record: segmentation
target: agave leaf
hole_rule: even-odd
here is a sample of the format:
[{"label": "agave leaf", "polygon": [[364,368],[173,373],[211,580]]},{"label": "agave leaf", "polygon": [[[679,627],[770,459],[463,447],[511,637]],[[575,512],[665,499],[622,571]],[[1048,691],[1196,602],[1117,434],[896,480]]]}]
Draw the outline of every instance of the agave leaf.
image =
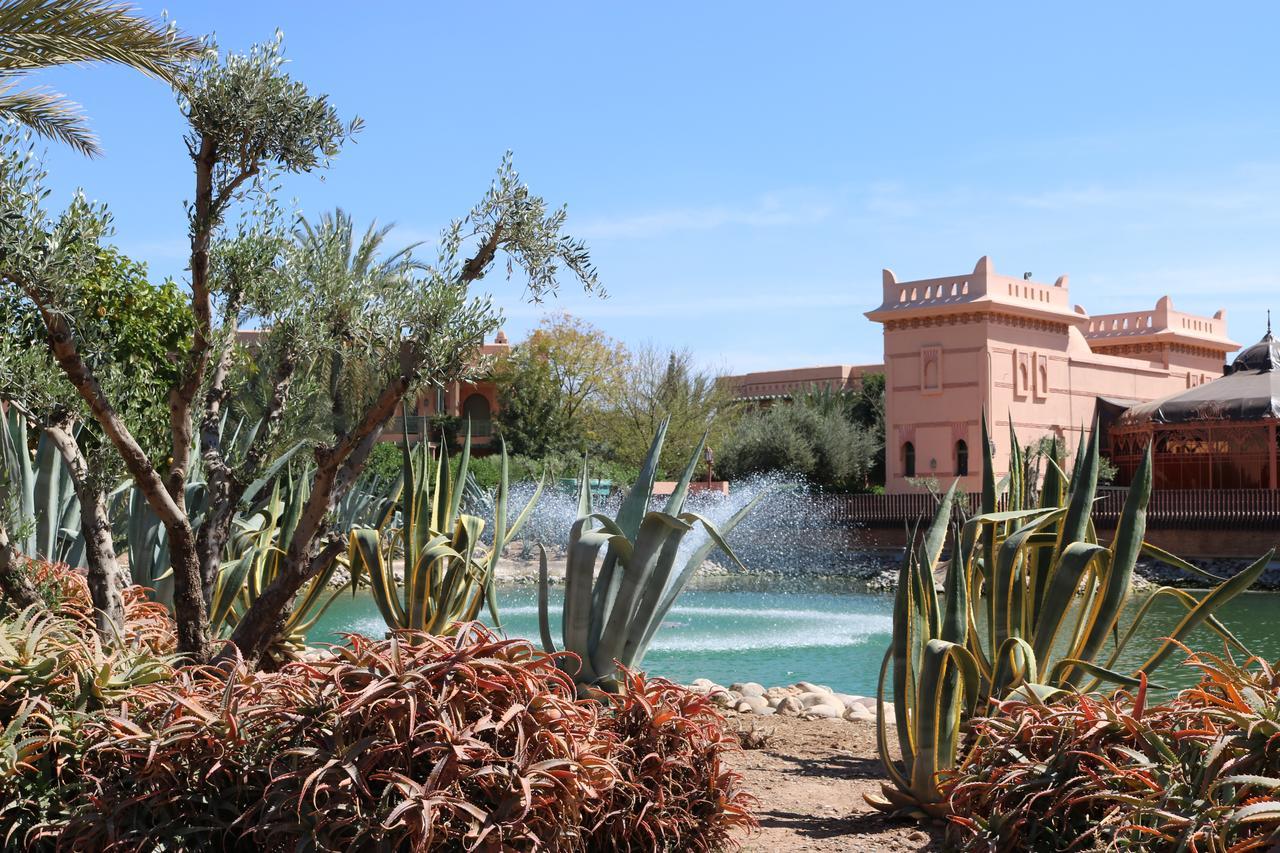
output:
[{"label": "agave leaf", "polygon": [[[1077,658],[1064,658],[1055,664],[1049,675],[1047,682],[1050,686],[1070,682],[1069,673],[1076,671],[1086,673],[1100,681],[1107,681],[1129,687],[1139,687],[1143,681],[1138,677],[1127,675],[1107,668],[1088,660]],[[1154,689],[1165,689],[1162,685],[1147,681],[1147,687]]]},{"label": "agave leaf", "polygon": [[262,475],[251,483],[246,489],[240,500],[240,507],[247,508],[252,506],[259,493],[268,483],[273,482],[295,454],[307,446],[307,442],[301,441],[292,446],[277,458],[263,471]]},{"label": "agave leaf", "polygon": [[657,473],[661,452],[670,419],[665,417],[659,426],[649,450],[642,463],[640,473],[636,482],[628,492],[622,503],[616,518],[617,523],[629,540],[634,540],[637,536],[647,511]]},{"label": "agave leaf", "polygon": [[1149,542],[1144,541],[1141,547],[1142,553],[1158,561],[1170,566],[1211,581],[1218,584],[1227,578],[1209,572],[1196,566],[1185,560],[1156,546]]},{"label": "agave leaf", "polygon": [[407,622],[407,612],[401,601],[387,563],[384,559],[379,532],[371,529],[356,529],[350,533],[348,554],[353,585],[357,584],[363,575],[368,574],[373,597],[386,624],[390,626],[404,626]]},{"label": "agave leaf", "polygon": [[[468,416],[464,442],[460,459],[458,474],[456,480],[457,486],[449,497],[449,505],[448,516],[442,523],[447,524],[453,519],[457,518],[460,513],[463,494],[462,484],[466,482],[469,469],[472,434],[472,424]],[[502,451],[505,464],[505,443],[503,443]],[[505,527],[505,515],[503,517]]]},{"label": "agave leaf", "polygon": [[[970,707],[977,703],[979,676],[976,663],[968,650],[961,646],[938,639],[931,639],[926,645],[920,675],[919,695],[925,698],[918,709],[919,716],[915,721],[915,751],[912,778],[912,790],[922,799],[938,799],[938,772],[956,766],[956,754],[960,741],[960,704]],[[958,687],[964,694],[962,700],[955,696]]]},{"label": "agave leaf", "polygon": [[1035,623],[1034,652],[1038,659],[1047,661],[1056,641],[1065,617],[1075,602],[1081,580],[1096,561],[1106,562],[1109,557],[1109,550],[1099,544],[1084,542],[1072,542],[1064,549],[1051,575],[1039,620]]},{"label": "agave leaf", "polygon": [[933,520],[926,532],[924,542],[924,554],[926,565],[930,572],[936,567],[940,559],[949,526],[956,493],[959,483],[956,478],[941,499]]},{"label": "agave leaf", "polygon": [[[1152,488],[1152,452],[1149,444],[1130,486],[1110,551],[1110,556],[1100,592],[1086,620],[1083,633],[1084,639],[1078,654],[1071,655],[1090,662],[1097,656],[1107,636],[1111,634],[1130,588],[1132,576],[1145,534],[1147,507]],[[1085,672],[1083,667],[1067,674],[1067,685],[1076,686]]]},{"label": "agave leaf", "polygon": [[545,547],[538,542],[539,560],[539,576],[538,599],[539,629],[544,650],[549,654],[557,654],[553,639],[548,616],[549,594],[549,580],[548,561]]},{"label": "agave leaf", "polygon": [[1138,669],[1149,674],[1163,662],[1194,628],[1198,627],[1218,608],[1238,595],[1252,585],[1266,568],[1274,555],[1275,548],[1267,553],[1241,572],[1213,589],[1181,620],[1164,644]]},{"label": "agave leaf", "polygon": [[222,564],[214,583],[213,599],[209,620],[211,626],[219,626],[225,621],[237,596],[243,588],[250,570],[257,561],[260,551],[257,547],[252,546],[237,559]]},{"label": "agave leaf", "polygon": [[674,489],[668,500],[664,511],[671,515],[679,515],[683,509],[688,494],[689,486],[701,457],[702,451],[709,434],[709,430],[704,432],[693,452]]},{"label": "agave leaf", "polygon": [[612,672],[614,659],[622,659],[622,649],[627,637],[627,627],[635,616],[635,606],[641,590],[649,583],[658,563],[660,555],[669,538],[682,536],[692,528],[690,524],[666,513],[654,512],[647,513],[632,545],[632,554],[622,562],[623,570],[617,594],[592,659],[593,666],[598,673]]},{"label": "agave leaf", "polygon": [[719,528],[707,527],[708,539],[694,550],[680,571],[665,589],[640,645],[641,650],[647,650],[657,630],[670,611],[679,595],[711,552],[718,547],[725,551],[741,568],[745,568],[734,552],[727,546],[726,538],[756,507],[765,497],[773,492],[772,487],[761,490]]}]

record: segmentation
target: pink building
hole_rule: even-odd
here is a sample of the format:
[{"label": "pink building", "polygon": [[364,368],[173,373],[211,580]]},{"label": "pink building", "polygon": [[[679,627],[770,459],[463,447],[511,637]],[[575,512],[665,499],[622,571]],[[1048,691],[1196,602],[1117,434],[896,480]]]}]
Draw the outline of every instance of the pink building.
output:
[{"label": "pink building", "polygon": [[816,390],[844,391],[860,389],[863,375],[883,372],[883,365],[832,365],[828,366],[763,371],[724,377],[722,381],[731,385],[738,400],[751,402],[768,403],[776,400],[789,399]]},{"label": "pink building", "polygon": [[1225,356],[1239,347],[1228,337],[1223,310],[1208,318],[1175,311],[1169,296],[1162,297],[1153,309],[1092,316],[1070,301],[1066,275],[1049,284],[997,274],[990,260],[983,256],[970,274],[899,283],[891,270],[883,270],[883,303],[865,316],[883,325],[886,384],[886,489],[894,494],[916,490],[913,478],[934,478],[944,484],[959,476],[964,491],[981,489],[980,419],[985,412],[995,449],[997,479],[1008,472],[1010,418],[1020,444],[1028,446],[1044,436],[1059,435],[1073,451],[1083,429],[1088,429],[1099,406],[1117,413],[1135,404],[1168,396],[1222,376]]}]

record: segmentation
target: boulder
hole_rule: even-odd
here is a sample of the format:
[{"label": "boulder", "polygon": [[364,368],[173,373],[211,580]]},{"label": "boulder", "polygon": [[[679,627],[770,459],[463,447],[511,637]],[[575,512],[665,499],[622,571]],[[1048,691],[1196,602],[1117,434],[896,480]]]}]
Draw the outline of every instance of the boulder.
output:
[{"label": "boulder", "polygon": [[820,703],[806,708],[804,712],[804,716],[808,717],[832,719],[842,719],[845,713],[845,709],[832,703]]},{"label": "boulder", "polygon": [[754,696],[746,695],[735,705],[738,711],[744,713],[759,713],[764,709],[770,708],[767,702],[762,696]]},{"label": "boulder", "polygon": [[806,692],[800,694],[797,698],[806,709],[820,704],[834,703],[833,695],[829,693],[813,692]]},{"label": "boulder", "polygon": [[829,687],[818,685],[805,681],[797,682],[795,686],[803,692],[808,693],[812,692],[817,693],[833,693]]},{"label": "boulder", "polygon": [[851,721],[857,721],[871,723],[875,723],[875,716],[871,711],[862,706],[856,706],[845,711],[844,719]]},{"label": "boulder", "polygon": [[775,709],[778,715],[796,716],[806,709],[796,697],[788,696],[780,700]]}]

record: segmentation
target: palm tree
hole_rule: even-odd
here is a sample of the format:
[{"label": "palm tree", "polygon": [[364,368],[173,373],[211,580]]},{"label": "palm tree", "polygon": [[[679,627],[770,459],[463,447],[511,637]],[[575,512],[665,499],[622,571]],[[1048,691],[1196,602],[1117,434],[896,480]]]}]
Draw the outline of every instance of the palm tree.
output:
[{"label": "palm tree", "polygon": [[322,214],[315,223],[299,217],[294,232],[294,246],[287,265],[290,274],[309,289],[324,289],[332,295],[323,302],[330,308],[327,316],[311,318],[313,322],[324,324],[334,347],[327,368],[332,421],[330,428],[342,432],[349,428],[347,406],[349,396],[359,399],[371,377],[359,375],[344,355],[344,349],[354,344],[352,337],[361,317],[369,310],[368,294],[389,288],[404,287],[409,276],[425,267],[412,254],[422,243],[416,242],[395,250],[387,249],[387,238],[394,226],[371,223],[359,238],[352,215],[338,208]]},{"label": "palm tree", "polygon": [[18,88],[12,80],[26,72],[66,64],[88,62],[111,62],[126,65],[167,82],[174,83],[184,61],[198,53],[202,43],[179,33],[175,28],[133,14],[132,7],[110,0],[0,0],[0,120],[18,123],[43,136],[60,140],[89,157],[101,152],[77,105],[61,94],[44,88]]}]

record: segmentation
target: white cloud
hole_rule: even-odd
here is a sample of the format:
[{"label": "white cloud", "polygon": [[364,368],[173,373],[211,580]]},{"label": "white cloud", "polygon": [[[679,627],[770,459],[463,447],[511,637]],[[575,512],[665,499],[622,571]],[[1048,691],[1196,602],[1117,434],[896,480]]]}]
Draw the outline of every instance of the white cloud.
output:
[{"label": "white cloud", "polygon": [[830,217],[836,207],[831,200],[803,193],[785,192],[766,194],[747,204],[740,206],[723,204],[710,206],[674,208],[611,218],[590,219],[569,228],[575,235],[588,239],[636,239],[676,232],[704,231],[729,226],[764,228],[815,224]]}]

